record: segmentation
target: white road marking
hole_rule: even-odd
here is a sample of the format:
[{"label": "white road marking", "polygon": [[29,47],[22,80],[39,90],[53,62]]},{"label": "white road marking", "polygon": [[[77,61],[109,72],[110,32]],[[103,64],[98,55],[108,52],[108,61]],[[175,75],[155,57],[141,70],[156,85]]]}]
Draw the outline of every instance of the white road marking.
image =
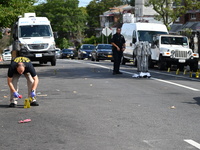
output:
[{"label": "white road marking", "polygon": [[[175,77],[178,78],[176,77],[184,79],[188,79],[188,77],[180,76],[175,75],[171,74],[169,74],[162,72],[152,71],[151,69],[150,73],[151,72],[164,75],[169,76]],[[190,78],[190,80],[196,81],[200,81],[198,79]]]},{"label": "white road marking", "polygon": [[197,148],[200,149],[200,144],[190,139],[185,139],[184,141]]},{"label": "white road marking", "polygon": [[[167,83],[169,84],[178,86],[184,88],[194,91],[200,91],[200,89],[193,88],[191,87],[176,83],[165,80],[160,79],[151,77],[150,79],[152,79],[160,82]],[[112,68],[104,66],[99,64],[95,64],[87,62],[84,62],[84,65],[85,64],[91,65],[107,69],[112,70]],[[133,75],[134,73],[129,72],[121,70],[120,71],[127,74]],[[73,59],[73,62],[82,63],[83,63],[83,62],[79,61],[74,61]],[[160,72],[153,72],[156,73],[161,74]],[[171,75],[167,74],[168,75],[170,76]],[[162,73],[162,75],[163,74],[165,73]],[[171,76],[173,76],[172,74]]]},{"label": "white road marking", "polygon": [[154,80],[155,80],[166,83],[174,85],[188,89],[195,91],[200,91],[199,89],[194,88],[187,86],[176,83],[164,80],[156,78],[150,78]]},{"label": "white road marking", "polygon": [[150,146],[151,148],[155,147],[147,140],[143,140],[143,142]]}]

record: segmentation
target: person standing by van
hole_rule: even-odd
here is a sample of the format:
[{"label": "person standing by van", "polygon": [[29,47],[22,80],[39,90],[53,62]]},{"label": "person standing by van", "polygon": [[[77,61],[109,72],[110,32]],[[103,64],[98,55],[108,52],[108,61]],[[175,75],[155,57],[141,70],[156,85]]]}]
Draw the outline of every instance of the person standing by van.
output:
[{"label": "person standing by van", "polygon": [[113,67],[113,75],[117,74],[121,74],[123,73],[119,71],[121,61],[123,54],[124,49],[125,51],[125,39],[123,35],[121,33],[121,28],[118,27],[116,30],[116,33],[114,34],[112,40],[111,38],[111,43],[113,47],[112,49],[113,53],[114,62]]},{"label": "person standing by van", "polygon": [[12,62],[8,70],[8,73],[7,82],[10,89],[10,103],[9,107],[14,107],[18,104],[17,103],[18,98],[22,98],[22,97],[18,92],[18,82],[21,75],[22,75],[23,73],[27,80],[28,92],[28,97],[32,97],[31,107],[32,106],[39,106],[35,98],[36,94],[36,89],[38,85],[39,80],[35,70],[29,58],[23,57],[16,57]]}]

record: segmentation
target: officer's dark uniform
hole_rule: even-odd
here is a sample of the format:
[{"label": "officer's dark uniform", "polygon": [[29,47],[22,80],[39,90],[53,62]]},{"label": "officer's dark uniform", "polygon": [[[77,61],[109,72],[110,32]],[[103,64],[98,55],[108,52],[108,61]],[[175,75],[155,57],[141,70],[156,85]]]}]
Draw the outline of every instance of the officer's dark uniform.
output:
[{"label": "officer's dark uniform", "polygon": [[113,69],[113,73],[119,73],[119,69],[121,61],[123,54],[122,48],[124,43],[125,43],[125,40],[123,35],[121,34],[116,33],[115,35],[114,33],[112,40],[111,38],[111,43],[115,43],[120,49],[120,50],[119,52],[115,46],[114,45],[112,49],[113,53],[114,62]]}]

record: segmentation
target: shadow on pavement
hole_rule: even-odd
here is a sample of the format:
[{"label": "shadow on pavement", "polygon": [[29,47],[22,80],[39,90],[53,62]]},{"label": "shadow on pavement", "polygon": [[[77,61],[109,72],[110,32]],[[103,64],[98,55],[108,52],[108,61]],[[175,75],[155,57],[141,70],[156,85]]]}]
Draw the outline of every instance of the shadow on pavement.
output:
[{"label": "shadow on pavement", "polygon": [[194,97],[193,99],[195,100],[191,102],[185,102],[183,103],[192,104],[199,105],[200,107],[200,97]]},{"label": "shadow on pavement", "polygon": [[9,105],[0,105],[0,108],[10,108]]},{"label": "shadow on pavement", "polygon": [[200,107],[200,97],[196,97],[192,98],[196,101],[196,105],[197,103]]},{"label": "shadow on pavement", "polygon": [[15,107],[9,107],[9,105],[0,105],[0,108],[4,108],[17,109],[15,108],[20,109],[24,108],[24,105],[18,105]]}]

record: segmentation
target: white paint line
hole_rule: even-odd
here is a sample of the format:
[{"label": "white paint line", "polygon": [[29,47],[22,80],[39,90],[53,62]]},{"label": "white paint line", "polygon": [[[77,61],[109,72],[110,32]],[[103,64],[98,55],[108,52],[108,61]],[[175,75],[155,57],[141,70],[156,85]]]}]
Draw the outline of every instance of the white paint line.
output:
[{"label": "white paint line", "polygon": [[96,66],[107,69],[111,69],[111,68],[98,64],[86,63],[87,64],[91,65]]},{"label": "white paint line", "polygon": [[187,86],[176,83],[164,80],[155,78],[150,78],[154,80],[155,80],[166,83],[174,85],[188,89],[195,91],[200,91],[199,89],[194,88]]},{"label": "white paint line", "polygon": [[[200,91],[200,89],[198,89],[187,86],[172,82],[160,79],[151,77],[150,79],[151,79],[162,82],[167,83],[169,84],[178,86],[184,88],[194,91]],[[85,61],[84,64],[92,65],[95,66],[107,69],[110,69],[111,71],[111,68],[101,65],[97,64],[87,63],[89,62],[85,63]],[[132,75],[135,74],[130,72],[120,70],[121,72]],[[84,62],[77,61],[75,62],[79,63],[83,63]],[[158,74],[160,73],[158,72],[157,72]]]},{"label": "white paint line", "polygon": [[[179,78],[190,80],[194,81],[198,81],[199,83],[199,79],[192,78],[183,76],[178,76],[176,75],[163,72],[153,71],[155,70],[150,70],[151,73],[161,74],[162,75],[174,77]],[[128,67],[134,70],[137,70],[137,68]]]},{"label": "white paint line", "polygon": [[147,140],[143,140],[143,142],[150,146],[151,148],[155,147]]},{"label": "white paint line", "polygon": [[200,144],[190,139],[185,139],[184,141],[197,148],[200,149]]},{"label": "white paint line", "polygon": [[182,76],[172,75],[174,74],[168,74],[163,72],[159,72],[151,70],[150,72],[151,72],[164,75],[169,76],[175,77],[178,78],[187,79],[195,81],[200,81],[198,79],[190,78]]}]

